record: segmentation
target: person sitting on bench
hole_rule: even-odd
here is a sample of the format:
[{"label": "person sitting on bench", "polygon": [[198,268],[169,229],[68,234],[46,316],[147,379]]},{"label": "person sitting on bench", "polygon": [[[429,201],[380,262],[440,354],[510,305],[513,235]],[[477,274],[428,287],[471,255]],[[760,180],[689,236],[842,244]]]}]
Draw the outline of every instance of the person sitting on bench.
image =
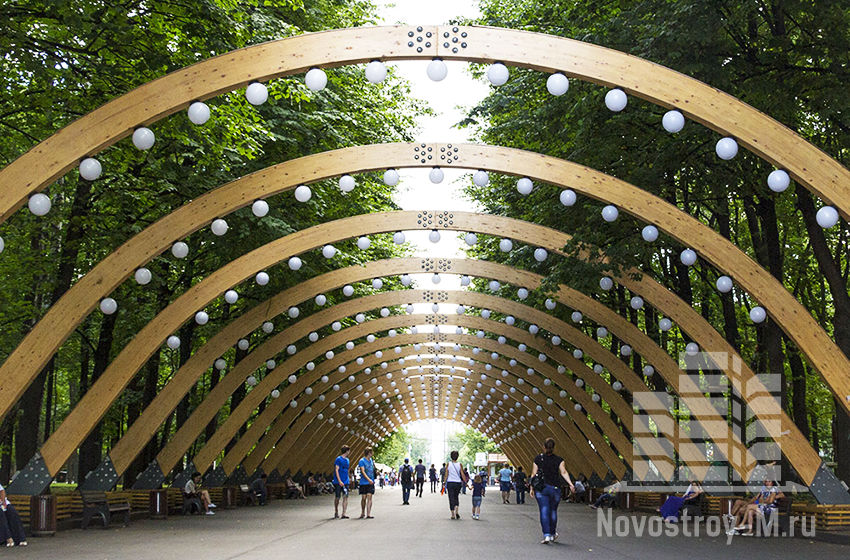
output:
[{"label": "person sitting on bench", "polygon": [[267,475],[264,473],[258,478],[253,481],[251,486],[251,490],[257,498],[259,505],[266,505],[267,498],[268,494],[267,487]]},{"label": "person sitting on bench", "polygon": [[759,493],[755,495],[753,499],[743,507],[737,509],[735,524],[733,531],[742,531],[744,535],[753,535],[754,522],[757,516],[769,517],[778,505],[777,500],[785,496],[775,485],[774,481],[770,479],[765,479]]},{"label": "person sitting on bench", "polygon": [[665,521],[676,522],[683,508],[686,504],[695,502],[703,492],[702,488],[697,481],[692,481],[682,496],[678,496],[672,495],[667,498],[662,506],[658,510],[662,517]]},{"label": "person sitting on bench", "polygon": [[604,489],[605,490],[590,507],[593,509],[597,509],[600,507],[610,507],[614,505],[616,499],[616,495],[620,487],[620,482],[618,481]]},{"label": "person sitting on bench", "polygon": [[206,515],[215,515],[210,509],[217,507],[212,502],[208,491],[204,489],[199,489],[201,482],[201,473],[195,471],[190,479],[183,488],[184,499],[189,499],[194,498],[200,500],[200,501],[204,508]]},{"label": "person sitting on bench", "polygon": [[293,481],[291,477],[288,477],[285,482],[287,489],[287,498],[292,498],[305,499],[306,497],[302,489]]},{"label": "person sitting on bench", "polygon": [[18,546],[27,546],[26,534],[23,525],[17,512],[7,497],[4,487],[0,484],[0,539],[4,540],[7,547]]}]

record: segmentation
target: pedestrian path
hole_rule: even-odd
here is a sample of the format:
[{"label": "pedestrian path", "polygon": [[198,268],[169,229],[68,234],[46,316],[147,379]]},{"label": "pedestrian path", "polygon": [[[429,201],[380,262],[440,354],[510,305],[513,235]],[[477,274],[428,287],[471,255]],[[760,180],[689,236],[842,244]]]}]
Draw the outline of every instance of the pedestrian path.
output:
[{"label": "pedestrian path", "polygon": [[333,520],[333,496],[313,497],[306,500],[274,501],[267,507],[248,507],[218,512],[215,516],[195,517],[173,516],[166,520],[135,520],[126,528],[61,531],[51,538],[31,539],[29,549],[13,549],[8,556],[46,560],[167,560],[171,558],[207,560],[332,559],[346,560],[461,559],[515,560],[524,558],[595,559],[698,559],[755,558],[848,558],[850,547],[800,539],[737,538],[728,546],[725,537],[597,537],[597,513],[582,505],[564,504],[559,507],[561,543],[541,546],[536,502],[530,498],[525,505],[502,505],[497,489],[489,486],[480,521],[471,520],[471,494],[461,495],[461,521],[450,521],[447,497],[425,491],[423,498],[412,497],[410,506],[402,506],[400,487],[377,489],[373,510],[374,519],[359,520],[359,496],[351,495],[350,520]]}]

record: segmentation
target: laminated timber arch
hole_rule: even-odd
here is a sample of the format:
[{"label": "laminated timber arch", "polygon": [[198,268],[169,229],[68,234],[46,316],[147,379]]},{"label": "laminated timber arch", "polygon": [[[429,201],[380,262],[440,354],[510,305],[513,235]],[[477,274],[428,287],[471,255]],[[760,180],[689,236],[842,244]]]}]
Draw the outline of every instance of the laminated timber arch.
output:
[{"label": "laminated timber arch", "polygon": [[[502,29],[448,26],[417,28],[399,26],[393,27],[335,31],[281,40],[237,51],[196,65],[160,79],[122,96],[45,140],[0,173],[0,219],[5,219],[24,199],[72,167],[84,155],[92,154],[129,134],[137,125],[150,123],[185,106],[190,100],[203,99],[246,83],[299,72],[313,66],[330,66],[363,62],[377,58],[387,60],[439,57],[478,62],[498,61],[544,71],[558,71],[605,85],[619,85],[628,92],[667,107],[676,107],[691,118],[725,134],[729,134],[767,160],[786,169],[802,185],[836,206],[845,218],[849,215],[846,188],[850,174],[839,164],[773,120],[728,95],[662,67],[624,54],[571,40]],[[627,184],[580,167],[571,170],[539,155],[533,165],[528,157],[505,158],[512,168],[473,164],[475,157],[458,165],[524,175],[553,184],[563,184],[546,176],[572,174],[580,185],[569,183],[572,188],[596,198],[614,203],[628,212],[651,221],[683,243],[689,244],[711,263],[731,275],[764,306],[825,379],[840,401],[850,410],[850,362],[780,283],[705,226]],[[54,331],[55,323],[41,321],[32,334],[47,335],[37,353],[19,347],[0,369],[2,407],[11,406],[46,360],[41,350],[51,355],[70,331]],[[95,304],[78,299],[65,307],[78,315],[89,313]],[[432,44],[420,51],[406,44],[406,35],[430,38]],[[132,271],[118,267],[112,288]],[[614,196],[626,185],[626,202]],[[476,147],[480,152],[505,149]],[[587,176],[601,183],[586,185]],[[523,171],[534,166],[540,173]],[[815,475],[826,476],[821,467]],[[62,317],[58,310],[50,318]],[[51,472],[45,467],[39,475]]]},{"label": "laminated timber arch", "polygon": [[135,128],[152,123],[193,103],[252,83],[300,73],[315,67],[334,67],[378,60],[389,61],[439,58],[481,63],[497,62],[544,72],[558,72],[597,84],[614,87],[661,106],[680,110],[684,115],[720,133],[736,138],[738,142],[769,162],[788,171],[797,182],[837,207],[845,219],[850,215],[850,199],[847,195],[850,173],[835,160],[775,120],[722,91],[663,66],[618,51],[566,38],[501,28],[473,26],[396,26],[333,30],[296,36],[236,50],[179,70],[132,90],[63,128],[0,171],[0,223],[22,205],[27,196],[42,189],[76,165],[83,157],[93,155],[132,133]]}]

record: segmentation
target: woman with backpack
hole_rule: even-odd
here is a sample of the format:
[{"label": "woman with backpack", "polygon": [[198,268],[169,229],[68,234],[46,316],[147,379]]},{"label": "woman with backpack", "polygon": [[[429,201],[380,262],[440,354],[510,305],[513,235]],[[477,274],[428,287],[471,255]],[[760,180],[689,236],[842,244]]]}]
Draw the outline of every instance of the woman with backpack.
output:
[{"label": "woman with backpack", "polygon": [[540,544],[550,544],[558,539],[557,526],[557,510],[561,497],[561,480],[566,481],[572,492],[576,491],[562,458],[554,454],[555,442],[553,438],[547,438],[544,443],[544,452],[535,457],[532,473],[530,495],[536,499],[539,507],[543,539]]}]

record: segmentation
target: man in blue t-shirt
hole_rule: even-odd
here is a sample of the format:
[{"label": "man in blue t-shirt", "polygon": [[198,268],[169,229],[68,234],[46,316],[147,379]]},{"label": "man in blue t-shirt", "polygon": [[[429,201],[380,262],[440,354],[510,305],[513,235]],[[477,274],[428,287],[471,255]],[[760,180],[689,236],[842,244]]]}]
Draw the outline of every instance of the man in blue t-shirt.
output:
[{"label": "man in blue t-shirt", "polygon": [[[350,463],[348,457],[350,449],[348,445],[343,445],[341,449],[341,454],[334,460],[334,471],[333,484],[335,496],[334,505],[335,511],[334,518],[348,519],[346,513],[348,501],[349,469]],[[341,496],[342,498],[342,515],[340,516],[338,512],[338,508]]]},{"label": "man in blue t-shirt", "polygon": [[375,491],[375,466],[372,457],[372,447],[367,447],[364,451],[364,457],[358,462],[358,470],[360,471],[359,492],[361,496],[361,514],[360,518],[372,519],[371,512],[372,502],[372,498]]},{"label": "man in blue t-shirt", "polygon": [[506,465],[498,472],[499,478],[500,490],[504,504],[509,504],[510,493],[512,486],[513,471]]}]

